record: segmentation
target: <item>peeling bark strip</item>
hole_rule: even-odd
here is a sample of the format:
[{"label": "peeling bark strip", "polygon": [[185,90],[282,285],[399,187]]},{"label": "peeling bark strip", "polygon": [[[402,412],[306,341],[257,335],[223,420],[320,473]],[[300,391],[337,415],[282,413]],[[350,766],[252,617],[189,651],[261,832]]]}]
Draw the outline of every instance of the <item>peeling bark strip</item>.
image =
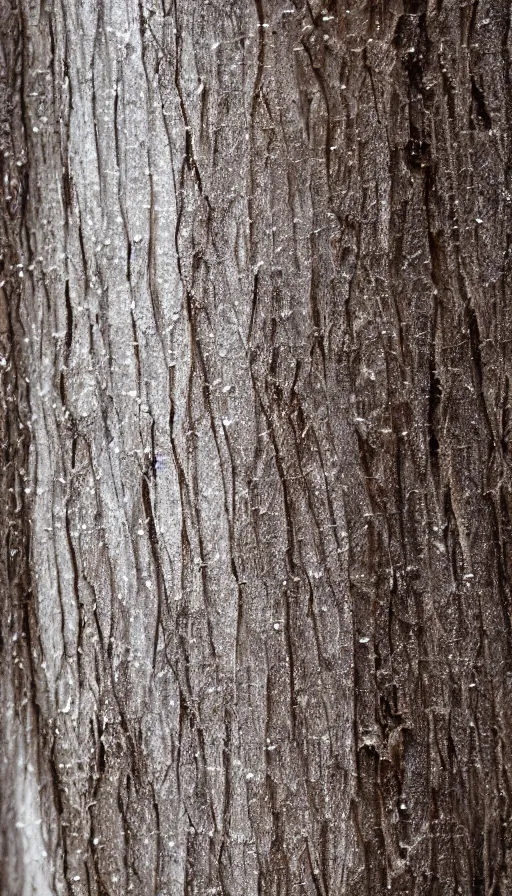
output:
[{"label": "peeling bark strip", "polygon": [[0,525],[1,648],[0,883],[1,896],[206,896],[317,896],[501,894],[511,893],[511,376],[512,314],[510,306],[511,158],[510,3],[506,0],[336,0],[227,2],[96,0],[0,0],[0,162],[3,192],[0,219],[0,419],[4,513]]}]

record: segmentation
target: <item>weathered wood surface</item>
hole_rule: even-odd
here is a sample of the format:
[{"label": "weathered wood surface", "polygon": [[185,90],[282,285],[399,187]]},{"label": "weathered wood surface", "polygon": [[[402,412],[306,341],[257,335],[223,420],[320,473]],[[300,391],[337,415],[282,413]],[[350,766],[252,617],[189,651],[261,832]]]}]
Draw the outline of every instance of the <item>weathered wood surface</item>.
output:
[{"label": "weathered wood surface", "polygon": [[223,0],[138,0],[1,0],[1,167],[2,179],[0,311],[3,489],[0,695],[2,718],[0,890],[6,896],[133,896],[435,894],[512,893],[510,810],[511,688],[510,270],[511,50],[509,1]]}]

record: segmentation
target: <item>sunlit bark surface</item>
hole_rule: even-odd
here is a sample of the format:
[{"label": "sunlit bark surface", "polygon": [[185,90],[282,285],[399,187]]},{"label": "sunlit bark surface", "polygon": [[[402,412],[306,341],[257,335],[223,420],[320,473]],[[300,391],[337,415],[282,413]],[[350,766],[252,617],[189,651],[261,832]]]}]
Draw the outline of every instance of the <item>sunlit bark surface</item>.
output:
[{"label": "sunlit bark surface", "polygon": [[511,892],[511,519],[510,432],[512,313],[510,304],[511,16],[509,0],[308,0],[53,0],[0,0],[0,160],[3,194],[0,216],[1,548],[0,890],[3,896],[257,896],[504,895]]}]

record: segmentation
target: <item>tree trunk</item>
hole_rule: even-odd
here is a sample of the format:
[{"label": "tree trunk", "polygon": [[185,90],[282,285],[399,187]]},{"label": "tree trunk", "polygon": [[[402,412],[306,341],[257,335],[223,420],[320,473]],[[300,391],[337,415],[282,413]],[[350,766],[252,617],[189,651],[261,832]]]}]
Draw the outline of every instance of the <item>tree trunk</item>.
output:
[{"label": "tree trunk", "polygon": [[499,895],[512,893],[511,768],[511,490],[510,437],[512,314],[510,305],[511,11],[508,0],[221,0],[47,0],[0,0],[0,162],[4,193],[1,215],[0,344],[2,470],[1,639],[0,892],[6,896],[207,896]]}]

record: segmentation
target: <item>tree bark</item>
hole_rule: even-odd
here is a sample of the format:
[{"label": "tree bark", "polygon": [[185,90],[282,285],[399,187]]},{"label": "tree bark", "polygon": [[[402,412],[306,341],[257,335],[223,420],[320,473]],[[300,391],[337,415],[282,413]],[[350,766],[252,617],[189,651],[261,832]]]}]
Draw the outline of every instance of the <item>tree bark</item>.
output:
[{"label": "tree bark", "polygon": [[4,193],[1,215],[0,346],[2,468],[1,646],[0,889],[5,896],[183,896],[316,896],[504,894],[511,893],[511,498],[510,431],[512,315],[510,304],[511,160],[510,3],[457,0],[201,0],[0,0],[0,162]]}]

